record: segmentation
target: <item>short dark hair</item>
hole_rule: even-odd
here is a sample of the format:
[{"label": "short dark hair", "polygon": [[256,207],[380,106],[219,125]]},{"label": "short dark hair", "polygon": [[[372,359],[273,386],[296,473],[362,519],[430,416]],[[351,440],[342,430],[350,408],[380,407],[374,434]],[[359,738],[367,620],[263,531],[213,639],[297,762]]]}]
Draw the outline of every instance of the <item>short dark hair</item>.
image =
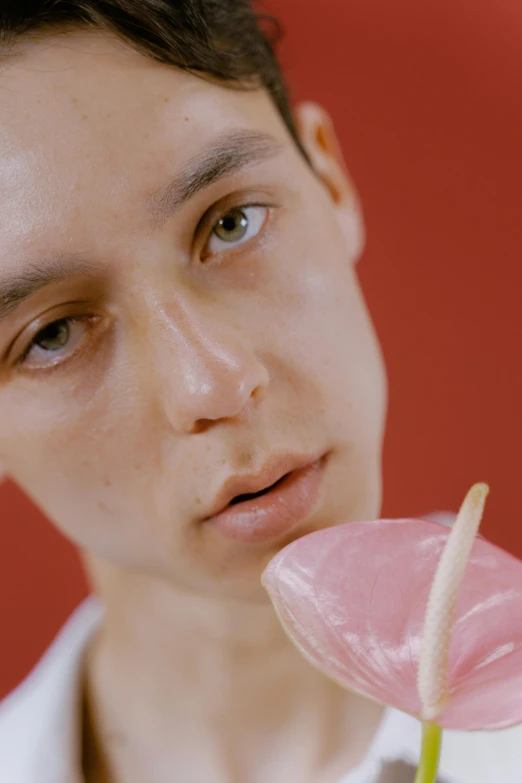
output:
[{"label": "short dark hair", "polygon": [[230,87],[237,89],[263,88],[267,90],[299,149],[309,163],[308,157],[299,140],[290,105],[288,89],[274,50],[282,35],[281,25],[275,18],[255,11],[251,0],[0,0],[0,61],[22,37],[39,36],[78,27],[93,28],[114,33],[139,52],[162,63],[175,66],[203,77],[209,75],[229,83]]}]

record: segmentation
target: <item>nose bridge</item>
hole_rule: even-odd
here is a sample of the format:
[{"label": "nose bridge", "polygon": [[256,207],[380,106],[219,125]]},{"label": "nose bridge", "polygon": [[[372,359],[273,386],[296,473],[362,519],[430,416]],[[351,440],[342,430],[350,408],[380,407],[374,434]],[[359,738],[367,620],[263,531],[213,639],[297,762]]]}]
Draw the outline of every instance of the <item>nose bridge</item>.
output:
[{"label": "nose bridge", "polygon": [[160,378],[159,396],[172,425],[177,429],[191,431],[202,423],[237,416],[252,398],[268,385],[268,372],[257,356],[254,347],[235,325],[225,309],[209,298],[193,293],[178,291],[167,298],[156,299],[151,308],[149,343],[152,347],[150,354],[154,365],[152,369],[154,376]]}]

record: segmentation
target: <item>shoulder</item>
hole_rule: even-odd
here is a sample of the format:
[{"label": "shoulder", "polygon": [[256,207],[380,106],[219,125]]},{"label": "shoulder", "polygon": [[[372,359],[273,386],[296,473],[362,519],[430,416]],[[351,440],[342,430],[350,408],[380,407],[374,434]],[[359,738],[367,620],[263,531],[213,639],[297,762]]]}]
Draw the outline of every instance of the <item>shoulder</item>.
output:
[{"label": "shoulder", "polygon": [[102,614],[101,605],[90,596],[73,613],[32,671],[0,704],[0,780],[15,783],[58,783],[66,779],[73,781],[74,777],[67,777],[63,774],[70,764],[74,748],[80,671],[82,656],[88,640],[100,621]]}]

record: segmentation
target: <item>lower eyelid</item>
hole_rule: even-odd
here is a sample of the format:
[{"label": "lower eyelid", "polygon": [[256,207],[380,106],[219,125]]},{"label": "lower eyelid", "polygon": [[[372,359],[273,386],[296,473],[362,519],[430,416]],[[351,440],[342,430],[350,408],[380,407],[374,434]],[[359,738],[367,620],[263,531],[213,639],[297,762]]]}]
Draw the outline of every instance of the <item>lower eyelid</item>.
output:
[{"label": "lower eyelid", "polygon": [[[62,321],[75,322],[85,322],[89,325],[85,332],[95,332],[97,322],[101,321],[101,316],[86,315],[84,316],[71,316],[55,319],[38,330],[26,348],[15,362],[16,368],[29,373],[46,373],[63,368],[76,358],[80,356],[85,348],[94,337],[87,335],[79,341],[78,346],[70,351],[64,359],[48,364],[44,364],[31,367],[27,365],[27,359],[39,334],[46,328],[56,322]],[[239,250],[243,244],[248,244],[264,234],[266,228],[275,212],[280,208],[277,204],[263,203],[257,202],[230,206],[227,212],[222,212],[221,217],[235,209],[246,209],[258,207],[265,210],[266,214],[261,227],[255,235],[243,242],[239,241],[235,246],[231,242],[231,247],[215,253],[215,255],[219,255],[223,252],[233,253],[236,248]],[[215,221],[212,230],[218,222]],[[214,255],[210,253],[206,257]]]},{"label": "lower eyelid", "polygon": [[[85,315],[87,316],[72,316],[60,318],[50,322],[36,333],[25,350],[16,361],[17,368],[28,373],[49,372],[61,368],[79,356],[87,346],[93,338],[91,333],[96,329],[96,323],[100,321],[100,316]],[[80,339],[75,347],[71,349],[67,353],[67,347],[64,347],[65,357],[54,361],[50,358],[47,364],[42,359],[42,363],[33,365],[29,364],[28,359],[32,350],[35,346],[35,341],[40,333],[51,324],[65,320],[71,324],[76,323],[86,323],[85,336]]]},{"label": "lower eyelid", "polygon": [[[236,244],[232,242],[227,244],[225,240],[221,240],[224,246],[221,250],[215,252],[205,253],[202,256],[202,261],[213,255],[218,255],[222,252],[228,252],[232,253],[237,248],[239,248],[254,240],[263,233],[275,209],[277,209],[276,205],[263,203],[250,203],[239,205],[235,207],[231,207],[221,215],[223,216],[234,210],[245,210],[255,208],[263,209],[266,213],[263,221],[258,231],[254,236],[242,241],[238,240]],[[208,247],[217,223],[216,221],[213,225],[211,233],[205,247]]]}]

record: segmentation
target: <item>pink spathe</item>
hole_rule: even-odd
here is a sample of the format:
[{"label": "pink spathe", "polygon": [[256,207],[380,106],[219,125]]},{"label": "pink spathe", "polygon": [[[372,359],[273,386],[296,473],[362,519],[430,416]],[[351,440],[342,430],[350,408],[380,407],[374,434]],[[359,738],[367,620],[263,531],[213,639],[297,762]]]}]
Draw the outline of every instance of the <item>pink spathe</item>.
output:
[{"label": "pink spathe", "polygon": [[[431,585],[450,530],[440,523],[416,519],[383,520],[355,522],[311,533],[286,546],[266,567],[262,581],[288,634],[311,662],[342,686],[419,717],[421,709],[416,682],[425,613]],[[436,720],[440,727],[470,731],[498,729],[522,723],[522,562],[479,536],[474,542],[458,598],[451,641],[448,674],[450,698]]]}]

